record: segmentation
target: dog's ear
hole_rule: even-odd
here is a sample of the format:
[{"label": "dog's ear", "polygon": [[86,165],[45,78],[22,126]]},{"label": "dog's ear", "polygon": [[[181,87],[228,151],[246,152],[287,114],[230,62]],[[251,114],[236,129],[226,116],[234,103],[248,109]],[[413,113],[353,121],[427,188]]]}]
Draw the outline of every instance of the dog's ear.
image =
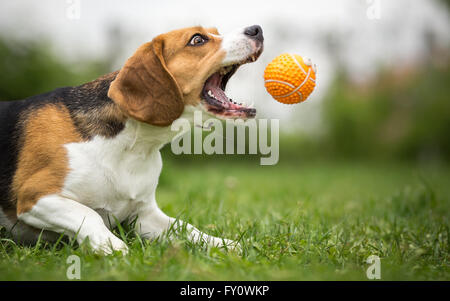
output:
[{"label": "dog's ear", "polygon": [[138,48],[134,55],[128,59],[109,88],[108,95],[127,115],[139,121],[158,126],[168,126],[176,119],[180,117],[184,109],[181,90],[173,77],[167,68],[163,55],[164,41],[163,37],[157,37],[151,42],[145,44]]}]

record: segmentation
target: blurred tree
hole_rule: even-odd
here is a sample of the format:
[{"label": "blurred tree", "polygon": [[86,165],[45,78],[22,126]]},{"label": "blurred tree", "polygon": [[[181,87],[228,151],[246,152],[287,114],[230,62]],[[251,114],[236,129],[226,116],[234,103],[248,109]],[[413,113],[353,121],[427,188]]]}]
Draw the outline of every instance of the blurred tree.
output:
[{"label": "blurred tree", "polygon": [[[354,83],[347,76],[344,68],[337,68],[341,71],[335,77],[335,81],[324,100],[323,105],[325,127],[323,136],[308,137],[295,135],[281,136],[280,147],[280,160],[294,160],[330,157],[354,158],[431,159],[444,159],[450,162],[450,140],[448,136],[450,129],[450,103],[447,98],[450,93],[450,78],[448,49],[439,48],[434,38],[428,34],[428,59],[416,65],[381,69],[375,78],[365,83]],[[83,60],[76,64],[70,63],[54,54],[49,44],[44,41],[13,41],[0,38],[0,100],[11,100],[23,98],[52,90],[58,87],[81,84],[113,70],[111,66],[117,52],[114,41],[123,36],[112,28],[111,33],[110,54],[99,60]],[[329,50],[338,59],[340,46],[328,36],[323,36]],[[257,161],[260,156],[204,156],[203,157]],[[190,160],[194,156],[182,156],[184,160]],[[166,146],[165,152],[171,153]],[[168,156],[174,158],[178,156]]]},{"label": "blurred tree", "polygon": [[20,99],[55,89],[55,88],[64,86],[77,85],[88,81],[110,71],[110,67],[109,60],[101,61],[83,60],[83,62],[75,66],[56,56],[52,51],[49,44],[44,41],[16,41],[6,40],[0,37],[0,100],[9,100]]},{"label": "blurred tree", "polygon": [[447,136],[450,131],[450,103],[447,98],[450,93],[450,74],[447,63],[446,67],[435,68],[431,65],[381,70],[373,82],[358,85],[353,83],[343,74],[338,75],[324,102],[324,118],[326,125],[326,132],[321,143],[325,145],[330,154],[352,158],[374,158],[419,159],[443,159],[450,162],[450,141]]},{"label": "blurred tree", "polygon": [[446,5],[447,9],[450,9],[450,0],[439,0]]}]

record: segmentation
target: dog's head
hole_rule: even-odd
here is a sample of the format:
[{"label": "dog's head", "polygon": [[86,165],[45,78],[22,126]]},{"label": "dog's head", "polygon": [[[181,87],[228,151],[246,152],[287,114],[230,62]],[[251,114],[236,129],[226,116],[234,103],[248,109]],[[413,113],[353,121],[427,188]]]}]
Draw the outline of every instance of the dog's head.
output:
[{"label": "dog's head", "polygon": [[220,35],[215,28],[206,29],[201,27],[195,27],[177,30],[157,36],[151,41],[141,46],[127,61],[110,86],[108,94],[126,114],[135,119],[152,125],[165,126],[169,125],[182,114],[186,105],[200,106],[209,113],[221,118],[253,118],[256,114],[256,110],[234,102],[227,97],[224,91],[227,83],[231,77],[242,64],[255,61],[263,51],[263,34],[260,26],[250,26],[226,35]]}]

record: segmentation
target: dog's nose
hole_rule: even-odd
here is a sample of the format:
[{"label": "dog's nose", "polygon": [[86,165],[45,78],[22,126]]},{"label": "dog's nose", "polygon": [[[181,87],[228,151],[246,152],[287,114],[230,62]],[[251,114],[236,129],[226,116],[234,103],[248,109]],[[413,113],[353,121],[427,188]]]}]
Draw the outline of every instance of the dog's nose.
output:
[{"label": "dog's nose", "polygon": [[259,41],[262,42],[264,41],[263,32],[261,26],[257,25],[252,25],[254,26],[250,26],[244,29],[244,34],[251,38]]}]

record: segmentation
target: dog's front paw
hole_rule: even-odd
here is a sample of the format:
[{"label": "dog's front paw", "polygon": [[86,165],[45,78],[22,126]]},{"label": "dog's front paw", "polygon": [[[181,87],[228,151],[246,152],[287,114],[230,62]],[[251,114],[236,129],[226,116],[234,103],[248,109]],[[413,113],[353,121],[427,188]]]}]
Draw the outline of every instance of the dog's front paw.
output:
[{"label": "dog's front paw", "polygon": [[124,255],[128,254],[128,248],[126,244],[121,240],[115,236],[111,234],[106,236],[89,236],[90,244],[96,254],[97,253],[103,255],[109,255],[116,251],[120,251]]}]

